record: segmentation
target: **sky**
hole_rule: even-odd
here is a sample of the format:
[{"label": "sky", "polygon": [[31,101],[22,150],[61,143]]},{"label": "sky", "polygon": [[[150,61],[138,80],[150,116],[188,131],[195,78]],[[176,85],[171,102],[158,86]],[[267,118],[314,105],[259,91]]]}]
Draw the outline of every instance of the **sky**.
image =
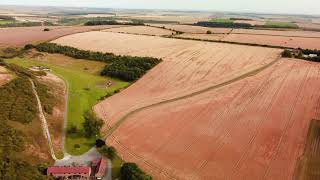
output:
[{"label": "sky", "polygon": [[273,13],[290,14],[320,14],[320,0],[0,0],[0,4],[19,5],[25,5],[32,6],[36,5],[45,6],[58,6],[81,7],[95,7],[118,8],[143,9],[164,9],[187,10],[203,10],[224,11],[247,12]]}]

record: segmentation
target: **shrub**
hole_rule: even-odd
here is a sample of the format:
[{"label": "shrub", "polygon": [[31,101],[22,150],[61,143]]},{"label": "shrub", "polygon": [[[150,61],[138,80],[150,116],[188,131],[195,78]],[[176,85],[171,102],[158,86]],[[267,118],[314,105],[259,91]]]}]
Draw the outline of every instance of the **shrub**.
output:
[{"label": "shrub", "polygon": [[117,152],[115,148],[111,146],[109,147],[105,145],[99,148],[99,152],[104,156],[111,159],[112,160],[117,156]]},{"label": "shrub", "polygon": [[97,148],[100,148],[106,145],[105,141],[100,139],[97,139],[95,144]]},{"label": "shrub", "polygon": [[76,134],[78,131],[77,127],[75,125],[71,125],[67,130],[67,132],[69,135]]},{"label": "shrub", "polygon": [[208,34],[212,34],[212,31],[209,30],[205,33]]},{"label": "shrub", "polygon": [[33,49],[34,47],[34,45],[30,44],[26,44],[24,47],[25,50]]},{"label": "shrub", "polygon": [[50,29],[48,28],[46,28],[42,31],[50,31]]},{"label": "shrub", "polygon": [[292,52],[290,50],[286,49],[282,52],[282,57],[292,58],[293,56]]},{"label": "shrub", "polygon": [[146,174],[134,163],[124,163],[120,170],[121,178],[123,180],[152,180],[152,177]]}]

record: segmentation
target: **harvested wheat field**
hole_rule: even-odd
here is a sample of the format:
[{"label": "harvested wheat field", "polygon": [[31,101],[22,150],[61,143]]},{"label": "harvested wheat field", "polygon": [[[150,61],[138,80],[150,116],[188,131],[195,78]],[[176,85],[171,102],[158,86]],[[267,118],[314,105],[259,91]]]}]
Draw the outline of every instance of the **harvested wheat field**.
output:
[{"label": "harvested wheat field", "polygon": [[151,26],[160,27],[165,27],[167,29],[172,29],[176,31],[179,31],[187,33],[191,33],[204,34],[209,30],[213,33],[220,34],[226,34],[228,33],[233,29],[229,28],[217,28],[203,27],[199,26],[185,25],[180,25],[162,24],[150,24]]},{"label": "harvested wheat field", "polygon": [[279,46],[293,48],[300,48],[298,47],[305,49],[320,49],[320,38],[316,38],[298,37],[290,37],[280,36],[264,35],[234,34],[230,34],[225,36],[222,40],[222,41],[233,42],[248,43],[266,45]]},{"label": "harvested wheat field", "polygon": [[176,32],[168,30],[154,27],[142,26],[132,26],[130,27],[126,27],[114,28],[105,30],[103,31],[109,32],[126,33],[131,34],[148,35],[162,36],[166,35],[170,35]]},{"label": "harvested wheat field", "polygon": [[[98,51],[111,52],[122,55],[147,56],[162,58],[163,62],[158,65],[138,81],[120,93],[115,95],[100,103],[95,108],[99,116],[103,118],[106,122],[105,130],[109,126],[113,126],[115,122],[126,113],[141,107],[166,100],[186,95],[212,86],[265,66],[277,59],[281,51],[277,49],[224,44],[172,39],[149,36],[143,36],[102,32],[90,32],[67,36],[56,40],[53,42],[83,49]],[[93,44],[94,41],[94,46],[87,46],[87,44]],[[119,102],[119,98],[126,100]]]},{"label": "harvested wheat field", "polygon": [[248,29],[232,29],[234,30],[230,33],[233,34],[247,34],[264,35],[280,36],[293,37],[305,37],[316,38],[320,38],[320,32],[313,31],[309,31],[295,30],[297,31],[289,30],[284,30],[280,31],[274,30],[266,30]]},{"label": "harvested wheat field", "polygon": [[[65,27],[61,27],[55,26],[51,27],[24,27],[4,28],[0,28],[0,45],[22,46],[26,44],[33,43],[38,43],[40,42],[52,40],[63,36],[81,32],[91,31],[96,30],[100,30],[117,27],[121,27],[121,25],[107,25],[103,26],[83,26]],[[49,31],[44,31],[43,32],[44,28],[48,28],[51,30]]]},{"label": "harvested wheat field", "polygon": [[[320,64],[297,60],[279,59],[280,50],[276,49],[185,40],[104,32],[90,32],[66,36],[53,42],[78,48],[98,51],[111,52],[122,55],[152,56],[162,58],[162,62],[131,86],[120,93],[110,97],[96,105],[94,109],[98,116],[106,122],[102,132],[108,135],[110,126],[114,131],[108,138],[108,143],[116,147],[120,154],[125,160],[136,162],[157,179],[256,179],[292,179],[297,158],[302,154],[309,123],[314,118],[319,116],[320,91],[316,91],[320,84],[319,73]],[[94,46],[85,46],[94,42]]]},{"label": "harvested wheat field", "polygon": [[[320,83],[319,64],[296,60],[282,59],[272,66],[254,76],[244,78],[219,88],[211,90],[195,96],[177,101],[163,104],[145,109],[129,116],[107,141],[116,148],[125,159],[136,162],[157,179],[234,179],[257,180],[255,179],[291,180],[293,176],[297,159],[302,154],[309,125],[312,119],[319,116]],[[120,93],[118,100],[122,97]]]}]

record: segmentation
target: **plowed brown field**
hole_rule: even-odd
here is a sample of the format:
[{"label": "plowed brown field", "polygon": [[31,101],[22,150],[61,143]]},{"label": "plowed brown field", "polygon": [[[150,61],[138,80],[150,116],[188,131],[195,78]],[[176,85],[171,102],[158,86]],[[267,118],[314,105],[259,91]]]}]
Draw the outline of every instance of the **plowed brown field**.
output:
[{"label": "plowed brown field", "polygon": [[[81,32],[83,32],[95,30],[99,30],[117,27],[122,27],[119,25],[107,25],[105,26],[83,26],[63,27],[59,27],[55,26],[51,27],[28,27],[6,28],[0,28],[0,45],[7,45],[20,46],[31,43],[35,43],[52,40],[63,36]],[[48,28],[52,30],[49,31],[43,31],[44,28]]]},{"label": "plowed brown field", "polygon": [[[116,147],[124,159],[136,162],[155,177],[155,179],[203,179],[212,180],[216,179],[249,180],[263,179],[282,180],[291,180],[293,175],[297,158],[302,154],[309,124],[312,119],[319,116],[320,91],[317,90],[320,85],[320,65],[316,63],[304,62],[305,61],[284,59],[254,76],[245,78],[232,84],[185,99],[149,108],[131,115],[113,134],[112,138],[108,138],[108,143]],[[126,104],[126,99],[121,96],[126,93],[120,93],[116,99]],[[107,106],[105,111],[109,110]]]}]

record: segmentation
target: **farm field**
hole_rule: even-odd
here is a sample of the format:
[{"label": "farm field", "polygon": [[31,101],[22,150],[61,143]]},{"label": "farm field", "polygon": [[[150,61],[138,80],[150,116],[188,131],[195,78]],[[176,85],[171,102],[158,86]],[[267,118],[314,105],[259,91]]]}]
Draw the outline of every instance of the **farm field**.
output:
[{"label": "farm field", "polygon": [[109,32],[125,33],[132,34],[149,35],[162,36],[167,35],[171,35],[171,34],[176,32],[172,31],[153,27],[143,26],[132,26],[130,27],[125,27],[115,28],[104,30],[102,31]]},{"label": "farm field", "polygon": [[[141,36],[126,34],[118,34],[106,32],[89,32],[67,36],[56,40],[53,42],[61,44],[89,50],[111,52],[122,55],[143,56],[150,56],[162,58],[163,62],[158,65],[147,74],[128,88],[121,92],[121,96],[117,94],[98,104],[95,108],[97,114],[105,120],[108,126],[112,126],[123,114],[144,106],[169,99],[189,94],[193,92],[207,88],[269,64],[278,58],[281,50],[266,48],[224,44],[199,42],[147,36]],[[91,42],[95,42],[95,46],[85,46]],[[118,98],[125,99],[125,101],[119,101]],[[105,126],[104,131],[109,127]],[[242,61],[237,61],[240,57]],[[137,44],[137,42],[145,42]]]},{"label": "farm field", "polygon": [[[0,45],[22,46],[26,44],[33,43],[37,43],[50,40],[56,39],[56,38],[71,34],[83,32],[96,30],[100,30],[117,27],[121,27],[121,25],[106,25],[104,26],[85,26],[63,27],[59,26],[45,27],[22,27],[4,28],[0,28]],[[49,31],[43,31],[44,28],[48,28],[52,30]]]},{"label": "farm field", "polygon": [[313,49],[320,49],[320,38],[316,38],[296,37],[274,36],[270,35],[266,35],[236,34],[229,34],[222,39],[222,41],[232,42],[249,43],[265,45],[280,46],[294,48]]},{"label": "farm field", "polygon": [[[314,118],[319,118],[319,106],[320,92],[316,89],[320,86],[319,64],[298,60],[281,59],[277,63],[254,76],[244,78],[229,85],[202,93],[196,96],[148,108],[131,115],[112,135],[108,140],[110,144],[116,147],[124,159],[136,162],[157,179],[239,179],[254,180],[258,179],[291,180],[295,169],[295,163],[303,152],[305,140],[310,122]],[[119,98],[124,94],[119,94]]]},{"label": "farm field", "polygon": [[[77,60],[70,58],[63,59],[65,58],[60,55],[50,55],[46,59],[34,60],[37,59],[29,58],[23,59],[19,58],[8,60],[7,62],[27,67],[38,65],[51,68],[53,73],[65,80],[68,84],[69,89],[68,91],[69,95],[68,102],[68,111],[67,118],[68,116],[67,127],[75,124],[81,133],[83,129],[82,123],[84,122],[83,116],[84,112],[90,109],[99,99],[107,94],[107,93],[112,92],[117,89],[123,88],[129,85],[128,83],[121,81],[100,76],[98,73],[105,65],[104,63],[84,60]],[[96,139],[89,139],[81,136],[77,137],[73,137],[66,135],[65,146],[68,153],[75,155],[81,154],[89,150],[93,145]],[[107,89],[105,85],[108,79],[113,81],[113,85]],[[80,145],[80,148],[75,148],[75,144]]]},{"label": "farm field", "polygon": [[285,30],[281,31],[277,30],[267,30],[249,29],[233,29],[232,33],[230,34],[245,34],[262,35],[267,35],[280,36],[297,37],[307,37],[316,38],[320,38],[320,32],[312,31],[293,30]]},{"label": "farm field", "polygon": [[198,26],[184,25],[180,25],[162,24],[150,24],[151,26],[160,27],[165,27],[167,29],[174,29],[174,30],[183,32],[187,33],[191,33],[204,34],[209,30],[213,33],[222,34],[226,34],[228,33],[233,29],[229,28],[216,28],[204,27]]}]

